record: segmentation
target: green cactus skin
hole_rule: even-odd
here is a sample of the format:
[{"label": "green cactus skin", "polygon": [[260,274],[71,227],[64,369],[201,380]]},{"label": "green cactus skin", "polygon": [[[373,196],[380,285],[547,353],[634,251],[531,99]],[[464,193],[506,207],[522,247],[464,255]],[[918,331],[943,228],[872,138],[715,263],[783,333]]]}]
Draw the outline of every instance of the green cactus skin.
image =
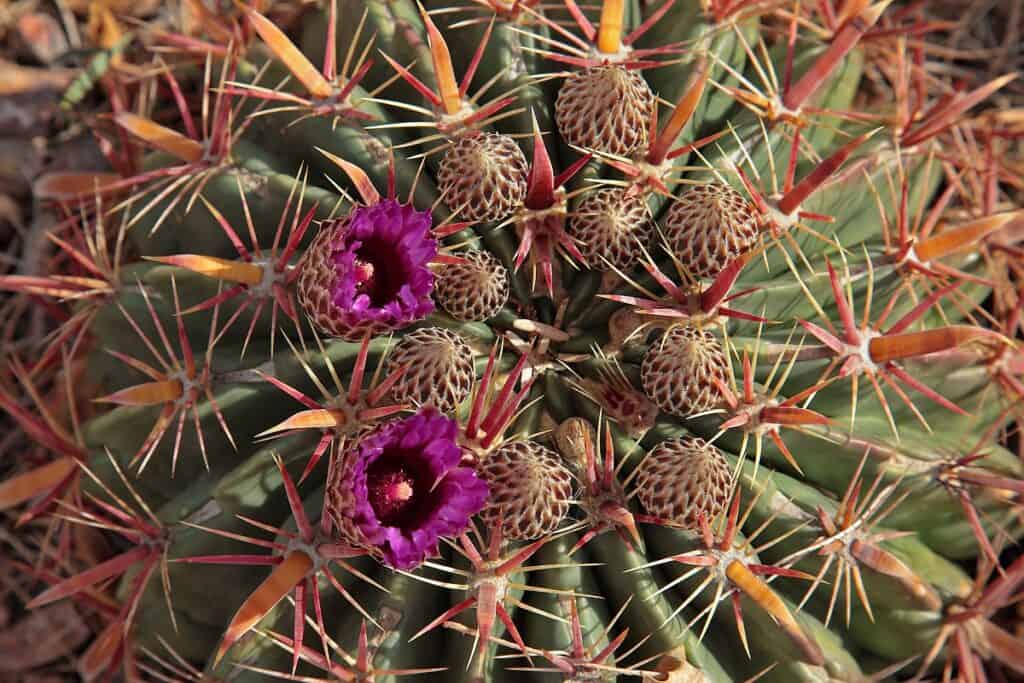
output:
[{"label": "green cactus skin", "polygon": [[[836,45],[869,32],[882,6],[866,6],[817,33],[801,29],[787,49],[788,15],[716,2],[608,3],[602,8],[536,3],[345,0],[307,9],[286,30],[317,73],[332,42],[338,78],[318,76],[338,92],[366,55],[373,60],[347,99],[365,118],[263,101],[258,87],[308,99],[311,82],[248,8],[235,17],[249,40],[206,62],[238,107],[228,126],[247,125],[191,201],[140,182],[132,203],[104,203],[130,246],[108,295],[73,305],[90,310],[88,383],[110,407],[82,426],[82,511],[104,502],[160,524],[153,533],[119,535],[119,552],[151,548],[108,578],[123,628],[118,650],[94,648],[89,677],[130,667],[167,647],[195,666],[193,680],[241,681],[300,675],[342,680],[507,681],[862,681],[964,672],[951,614],[980,605],[964,645],[984,667],[1018,669],[1024,645],[987,620],[1024,576],[1020,562],[994,573],[988,556],[1021,538],[1022,461],[998,437],[1012,421],[1020,361],[1013,323],[992,299],[997,266],[981,255],[989,228],[947,250],[929,237],[987,220],[1000,227],[1016,214],[946,190],[958,167],[943,157],[946,132],[914,139],[930,113],[907,125],[893,117],[850,116],[871,65],[902,48],[892,35],[836,54]],[[555,532],[545,538],[496,542],[484,526],[441,542],[440,555],[403,572],[371,554],[332,560],[322,543],[347,543],[322,528],[329,470],[379,425],[410,415],[414,404],[357,422],[388,401],[386,392],[340,419],[350,384],[361,401],[380,384],[395,339],[422,327],[442,327],[461,335],[474,351],[474,390],[452,417],[464,428],[478,400],[516,408],[502,418],[497,442],[528,439],[557,451],[575,478],[574,506]],[[549,191],[557,224],[596,183],[619,185],[644,196],[656,220],[693,183],[725,182],[745,195],[763,227],[759,245],[715,281],[695,282],[660,240],[638,246],[632,268],[603,274],[583,267],[554,232],[529,233],[533,198],[505,220],[461,225],[458,207],[434,181],[446,141],[482,130],[512,135],[531,162],[530,194],[578,161],[577,172]],[[327,338],[306,319],[292,276],[318,230],[391,192],[431,216],[445,258],[467,249],[489,249],[510,272],[509,303],[488,321],[457,322],[438,305],[433,314],[361,342]],[[659,126],[688,94],[699,94],[664,149],[681,148],[670,171],[647,164],[661,126],[631,159],[566,145],[554,121],[560,81],[589,62],[638,67],[657,97]],[[726,514],[687,529],[650,516],[633,496],[633,471],[654,445],[679,436],[702,437],[719,448],[736,475]],[[667,328],[682,323],[711,330],[729,358],[717,410],[680,419],[652,409],[640,376]],[[508,104],[467,127],[444,98],[463,104],[483,87],[477,108],[507,94]],[[176,77],[190,102],[202,95],[203,60],[183,58]],[[651,23],[617,55],[599,47],[617,12],[626,25],[615,41]],[[446,40],[455,78],[477,69],[461,94],[449,91],[434,30]],[[195,169],[165,147],[144,156],[141,169]],[[297,553],[311,564],[276,592],[264,583]],[[899,252],[897,221],[903,221],[930,260]],[[477,434],[461,434],[466,453],[483,462],[496,450]],[[489,606],[493,629],[481,631],[487,581],[504,587]],[[779,107],[815,72],[816,84],[796,108]],[[491,569],[523,552],[498,579],[483,577],[473,552]],[[572,417],[591,429],[582,441],[560,440]],[[69,571],[55,580],[63,597],[83,592]],[[452,607],[469,607],[423,634],[420,630]],[[308,430],[289,420],[304,410],[320,412]],[[701,482],[663,481],[668,496]],[[768,92],[760,110],[751,104],[754,85]],[[593,35],[573,21],[573,10],[588,15]],[[152,452],[145,446],[162,420],[166,424]],[[761,81],[785,78],[776,95]],[[969,125],[964,108],[949,123]]]}]

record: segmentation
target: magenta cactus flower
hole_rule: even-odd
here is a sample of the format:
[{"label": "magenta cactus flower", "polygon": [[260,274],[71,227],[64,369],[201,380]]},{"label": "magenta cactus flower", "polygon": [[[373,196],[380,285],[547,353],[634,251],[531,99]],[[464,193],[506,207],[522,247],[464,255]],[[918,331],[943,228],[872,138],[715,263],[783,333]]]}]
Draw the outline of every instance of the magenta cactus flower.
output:
[{"label": "magenta cactus flower", "polygon": [[435,277],[427,266],[438,254],[438,245],[431,235],[432,221],[429,213],[391,199],[384,199],[372,205],[355,207],[345,218],[324,225],[299,265],[298,298],[307,314],[322,331],[333,336],[351,340],[359,339],[367,333],[378,334],[400,329],[429,315],[435,309],[431,296]]},{"label": "magenta cactus flower", "polygon": [[380,552],[386,565],[400,569],[410,569],[437,552],[438,539],[443,536],[456,536],[467,528],[471,517],[483,508],[489,493],[487,484],[477,476],[472,467],[461,465],[462,451],[456,441],[458,424],[429,408],[412,416],[387,423],[360,441],[349,458],[348,483],[352,508],[348,513],[364,543]]}]

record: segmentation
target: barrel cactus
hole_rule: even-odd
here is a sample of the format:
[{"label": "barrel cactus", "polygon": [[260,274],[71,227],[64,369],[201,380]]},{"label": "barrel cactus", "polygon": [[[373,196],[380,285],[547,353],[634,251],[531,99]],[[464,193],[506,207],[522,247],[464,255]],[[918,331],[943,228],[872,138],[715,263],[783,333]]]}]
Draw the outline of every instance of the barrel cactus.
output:
[{"label": "barrel cactus", "polygon": [[47,300],[67,315],[39,356],[12,358],[0,404],[51,457],[19,467],[0,485],[0,507],[49,530],[29,571],[41,586],[29,608],[72,599],[102,627],[78,663],[85,679],[423,681],[848,681],[925,678],[983,681],[987,672],[1024,671],[1024,643],[1000,616],[1022,594],[1024,563],[1011,550],[1023,533],[1024,464],[1016,451],[1024,394],[1021,334],[1021,217],[1003,186],[1014,181],[1003,140],[1019,134],[1019,116],[976,108],[1013,78],[954,88],[933,72],[912,37],[929,29],[917,6],[887,9],[888,2],[753,3],[706,0],[559,2],[344,0],[209,7],[192,0],[185,24],[140,29],[98,86],[107,115],[88,119],[109,155],[111,171],[44,176],[36,193],[68,215],[52,235],[52,273],[2,278],[3,287]]}]

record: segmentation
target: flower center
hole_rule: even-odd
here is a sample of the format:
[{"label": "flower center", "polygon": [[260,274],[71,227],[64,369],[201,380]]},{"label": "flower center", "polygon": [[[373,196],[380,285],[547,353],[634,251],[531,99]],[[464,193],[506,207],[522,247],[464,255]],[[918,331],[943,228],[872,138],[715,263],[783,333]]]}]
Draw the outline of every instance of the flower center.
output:
[{"label": "flower center", "polygon": [[368,467],[366,482],[369,502],[381,524],[403,529],[414,528],[433,511],[436,502],[430,494],[433,483],[430,472],[420,456],[415,452],[397,449],[388,449]]},{"label": "flower center", "polygon": [[407,278],[406,268],[395,251],[394,245],[379,239],[370,239],[362,242],[356,253],[356,259],[354,264],[357,294],[366,294],[374,307],[381,307],[396,299],[397,295]]}]

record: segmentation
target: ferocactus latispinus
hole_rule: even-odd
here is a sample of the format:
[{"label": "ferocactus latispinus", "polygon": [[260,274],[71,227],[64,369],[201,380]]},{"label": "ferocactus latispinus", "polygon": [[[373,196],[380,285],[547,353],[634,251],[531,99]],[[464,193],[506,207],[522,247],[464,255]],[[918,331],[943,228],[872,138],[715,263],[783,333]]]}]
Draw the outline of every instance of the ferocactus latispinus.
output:
[{"label": "ferocactus latispinus", "polygon": [[879,3],[577,2],[289,0],[210,10],[200,1],[137,36],[96,83],[102,94],[79,101],[113,171],[51,174],[36,182],[37,197],[70,212],[1,288],[19,297],[4,330],[38,330],[17,312],[57,311],[60,326],[38,350],[17,342],[0,354],[0,404],[35,445],[0,481],[0,509],[18,516],[18,583],[37,591],[30,608],[69,598],[99,634],[76,661],[83,679],[227,680],[238,676],[499,683],[538,675],[548,680],[857,681],[881,677],[960,678],[1018,670],[1024,645],[999,619],[1024,584],[1024,562],[1000,555],[1021,537],[1022,459],[1006,447],[1020,417],[1020,243],[1007,141],[1017,135],[1013,107],[978,116],[971,109],[1014,80],[1012,74],[963,88],[917,42],[930,20]]}]

